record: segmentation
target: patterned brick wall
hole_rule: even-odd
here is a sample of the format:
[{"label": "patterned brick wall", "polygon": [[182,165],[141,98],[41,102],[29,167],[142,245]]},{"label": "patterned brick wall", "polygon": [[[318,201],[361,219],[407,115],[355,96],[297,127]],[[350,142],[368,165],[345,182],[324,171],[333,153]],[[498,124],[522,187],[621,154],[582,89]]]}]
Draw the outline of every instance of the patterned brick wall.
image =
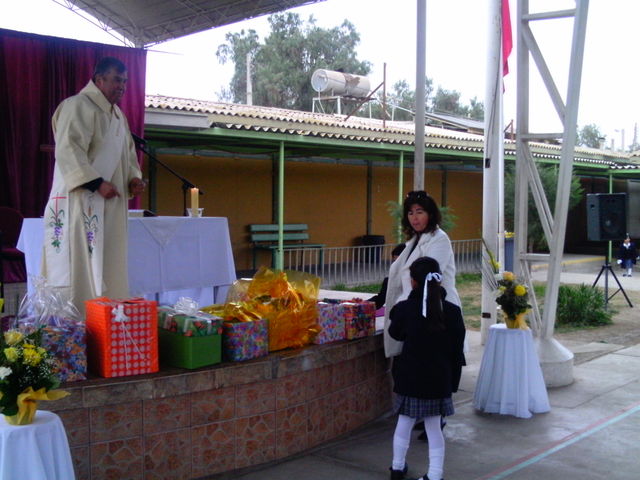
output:
[{"label": "patterned brick wall", "polygon": [[276,353],[248,362],[220,365],[195,371],[173,369],[150,375],[117,379],[95,379],[66,385],[71,394],[67,399],[41,405],[59,414],[67,431],[78,480],[129,479],[194,479],[225,472],[249,468],[307,450],[351,431],[387,412],[391,406],[391,390],[388,360],[384,358],[381,335],[357,340]]}]

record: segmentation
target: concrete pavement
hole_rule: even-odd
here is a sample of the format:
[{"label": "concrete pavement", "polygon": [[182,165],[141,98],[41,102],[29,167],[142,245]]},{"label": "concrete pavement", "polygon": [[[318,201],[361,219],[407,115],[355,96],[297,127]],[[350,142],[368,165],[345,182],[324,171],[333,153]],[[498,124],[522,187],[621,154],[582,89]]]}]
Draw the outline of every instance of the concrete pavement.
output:
[{"label": "concrete pavement", "polygon": [[[479,413],[473,408],[472,399],[483,350],[478,332],[469,331],[468,336],[470,350],[467,355],[468,365],[463,371],[460,391],[454,395],[456,414],[449,418],[445,429],[446,445],[445,480],[498,480],[502,479],[533,480],[640,480],[640,351],[640,345],[625,348],[621,346],[584,344],[564,345],[576,353],[593,350],[590,360],[574,365],[574,382],[568,386],[548,389],[551,411],[525,419],[504,415]],[[232,478],[236,480],[382,480],[388,478],[395,416],[390,415],[371,422],[356,432],[334,442],[279,463],[229,476],[219,476],[210,478]],[[577,256],[563,267],[561,282],[592,284],[602,264],[602,259]],[[410,479],[426,474],[427,445],[417,440],[416,431],[407,457]],[[640,290],[640,273],[635,277],[618,277],[626,290]],[[546,277],[543,267],[535,269],[534,278],[544,281]]]}]

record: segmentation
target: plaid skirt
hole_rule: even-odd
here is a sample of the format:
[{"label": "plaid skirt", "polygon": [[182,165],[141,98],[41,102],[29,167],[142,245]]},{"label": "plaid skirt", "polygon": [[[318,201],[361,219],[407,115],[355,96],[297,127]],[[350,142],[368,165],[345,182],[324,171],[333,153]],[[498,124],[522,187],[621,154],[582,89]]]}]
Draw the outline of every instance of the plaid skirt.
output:
[{"label": "plaid skirt", "polygon": [[395,394],[394,399],[394,410],[397,414],[401,414],[416,419],[422,419],[429,416],[449,416],[454,414],[454,407],[451,395],[450,397],[439,399],[425,399]]}]

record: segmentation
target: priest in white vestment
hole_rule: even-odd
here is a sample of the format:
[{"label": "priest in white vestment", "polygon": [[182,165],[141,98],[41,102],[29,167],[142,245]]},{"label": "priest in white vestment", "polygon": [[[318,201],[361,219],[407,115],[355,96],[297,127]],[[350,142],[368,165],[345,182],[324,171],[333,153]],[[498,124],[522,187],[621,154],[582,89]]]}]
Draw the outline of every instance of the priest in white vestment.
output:
[{"label": "priest in white vestment", "polygon": [[59,105],[52,118],[55,146],[55,164],[52,188],[44,214],[45,233],[42,272],[49,285],[63,292],[84,315],[85,301],[102,295],[114,298],[128,297],[127,243],[128,211],[128,199],[143,192],[145,186],[138,163],[134,145],[126,118],[117,105],[126,90],[127,74],[125,65],[116,58],[106,57],[98,62],[92,80],[76,95],[66,99]]}]

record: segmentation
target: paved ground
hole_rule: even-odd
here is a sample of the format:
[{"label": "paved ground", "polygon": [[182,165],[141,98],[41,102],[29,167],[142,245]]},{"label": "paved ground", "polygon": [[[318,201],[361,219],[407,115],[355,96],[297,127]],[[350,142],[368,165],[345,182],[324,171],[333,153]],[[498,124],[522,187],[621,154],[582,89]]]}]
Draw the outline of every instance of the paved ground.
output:
[{"label": "paved ground", "polygon": [[[455,395],[456,413],[445,428],[446,444],[445,479],[450,480],[497,480],[501,479],[534,480],[640,480],[640,345],[625,347],[618,345],[576,342],[566,346],[576,353],[587,351],[591,354],[574,367],[574,382],[568,386],[549,389],[551,412],[524,419],[503,415],[478,413],[471,403],[483,350],[478,332],[468,332],[470,351],[467,355],[469,366],[464,369],[460,392]],[[395,417],[389,416],[374,421],[356,432],[337,441],[289,460],[231,477],[213,477],[240,480],[381,480],[389,478],[388,467],[391,460],[391,446]],[[602,265],[602,259],[580,256],[570,256],[563,267],[562,282],[592,284]],[[415,432],[408,456],[410,478],[425,474],[427,449],[425,444],[417,440]],[[640,291],[640,273],[635,277],[618,277],[625,290]],[[535,271],[535,278],[544,281],[547,276],[540,265]]]}]

